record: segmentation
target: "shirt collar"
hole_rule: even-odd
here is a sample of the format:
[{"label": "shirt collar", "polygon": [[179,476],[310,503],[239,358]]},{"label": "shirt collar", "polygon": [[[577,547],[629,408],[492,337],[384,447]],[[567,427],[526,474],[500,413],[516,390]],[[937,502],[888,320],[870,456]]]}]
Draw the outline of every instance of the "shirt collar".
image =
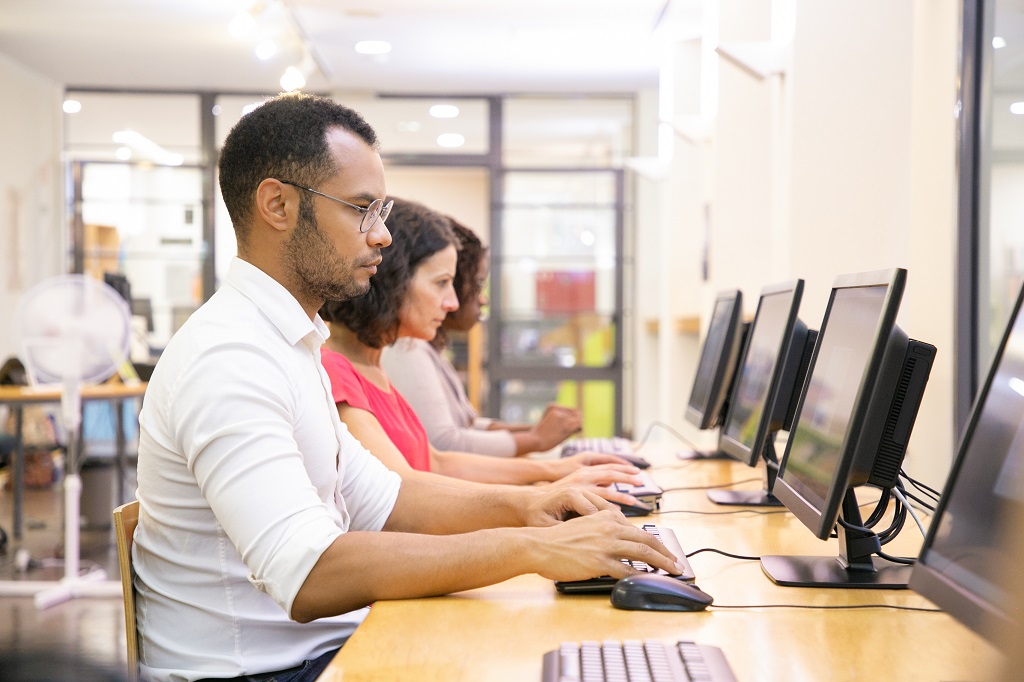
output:
[{"label": "shirt collar", "polygon": [[311,320],[291,293],[277,281],[254,265],[235,256],[230,263],[226,278],[226,282],[255,304],[278,330],[289,344],[294,345],[302,341],[312,350],[318,350],[330,333],[318,314]]}]

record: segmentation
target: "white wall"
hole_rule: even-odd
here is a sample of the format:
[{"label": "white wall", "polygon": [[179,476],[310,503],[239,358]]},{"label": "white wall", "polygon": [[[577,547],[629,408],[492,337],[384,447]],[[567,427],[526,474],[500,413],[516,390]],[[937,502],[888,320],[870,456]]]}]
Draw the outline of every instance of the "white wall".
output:
[{"label": "white wall", "polygon": [[[952,411],[953,299],[955,224],[955,120],[959,3],[954,0],[919,0],[893,3],[887,0],[797,0],[794,4],[776,0],[775,8],[795,7],[795,27],[784,73],[759,78],[729,60],[701,58],[701,78],[676,79],[671,87],[713,94],[711,137],[707,152],[698,158],[677,144],[672,171],[662,187],[679,214],[660,225],[662,239],[690,269],[702,247],[703,219],[687,209],[702,196],[700,177],[710,184],[709,276],[697,296],[704,329],[710,309],[709,299],[716,291],[737,287],[744,291],[747,315],[752,314],[762,285],[798,277],[807,280],[800,316],[811,328],[819,327],[833,279],[839,274],[896,267],[907,268],[910,276],[898,323],[913,337],[936,345],[939,351],[909,450],[907,471],[936,486],[944,481],[955,447]],[[724,47],[766,43],[781,33],[763,2],[721,0],[702,40]],[[637,378],[638,383],[653,382],[671,403],[661,408],[681,431],[694,433],[680,418],[691,380],[655,374]],[[677,53],[674,72],[693,73],[694,52]],[[647,255],[649,267],[660,267],[665,256]],[[685,290],[674,295],[691,301],[695,297]],[[676,315],[690,306],[676,305]],[[663,339],[661,353],[671,352]],[[661,359],[680,364],[678,357]]]},{"label": "white wall", "polygon": [[6,104],[0,108],[0,230],[0,323],[0,362],[16,353],[11,336],[10,323],[21,295],[36,282],[65,271],[66,236],[63,223],[61,149],[62,87],[23,67],[0,53],[0,88]]}]

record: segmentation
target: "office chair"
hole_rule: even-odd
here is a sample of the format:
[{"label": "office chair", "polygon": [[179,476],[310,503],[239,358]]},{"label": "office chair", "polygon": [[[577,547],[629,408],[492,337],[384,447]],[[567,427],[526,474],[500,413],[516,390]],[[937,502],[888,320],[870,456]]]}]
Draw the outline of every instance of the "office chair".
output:
[{"label": "office chair", "polygon": [[132,565],[132,549],[134,532],[138,522],[139,502],[134,501],[119,506],[113,510],[113,516],[123,597],[128,671],[129,679],[135,682],[138,678],[138,635],[136,625],[134,584],[133,586],[134,571]]}]

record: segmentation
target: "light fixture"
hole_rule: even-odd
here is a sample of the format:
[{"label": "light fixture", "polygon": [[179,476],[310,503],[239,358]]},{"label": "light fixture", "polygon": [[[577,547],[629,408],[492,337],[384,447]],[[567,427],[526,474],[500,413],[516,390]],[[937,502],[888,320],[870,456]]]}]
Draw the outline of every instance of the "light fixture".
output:
[{"label": "light fixture", "polygon": [[358,54],[373,55],[380,55],[387,54],[391,51],[392,46],[389,42],[378,40],[361,41],[355,44],[354,49]]},{"label": "light fixture", "polygon": [[1018,115],[1024,115],[1024,101],[1020,101],[1010,104],[1010,113]]},{"label": "light fixture", "polygon": [[121,146],[116,150],[115,154],[117,159],[124,161],[131,159],[133,154],[132,149],[126,146]]},{"label": "light fixture", "polygon": [[991,42],[993,49],[1000,49],[1006,47],[1007,43],[1005,38],[998,36],[993,37]]},{"label": "light fixture", "polygon": [[280,80],[280,84],[283,90],[287,92],[298,90],[306,85],[306,80],[300,69],[294,66],[288,66]]},{"label": "light fixture", "polygon": [[435,104],[430,107],[429,113],[432,117],[439,118],[455,118],[459,116],[460,111],[457,106],[449,104]]},{"label": "light fixture", "polygon": [[397,127],[400,132],[409,133],[417,133],[422,127],[420,122],[415,120],[409,120],[407,121],[400,121],[397,123]]},{"label": "light fixture", "polygon": [[265,40],[258,43],[254,49],[254,52],[258,59],[265,61],[274,56],[277,52],[277,46],[275,42],[271,40]]},{"label": "light fixture", "polygon": [[440,147],[451,148],[455,148],[463,146],[465,143],[465,138],[463,135],[456,133],[443,133],[437,137],[437,143]]},{"label": "light fixture", "polygon": [[81,102],[77,100],[73,99],[66,99],[63,103],[62,108],[65,113],[72,114],[80,112],[82,107]]},{"label": "light fixture", "polygon": [[183,162],[183,155],[170,152],[140,133],[129,128],[113,133],[112,139],[116,143],[129,148],[132,153],[137,153],[159,165],[180,166]]}]

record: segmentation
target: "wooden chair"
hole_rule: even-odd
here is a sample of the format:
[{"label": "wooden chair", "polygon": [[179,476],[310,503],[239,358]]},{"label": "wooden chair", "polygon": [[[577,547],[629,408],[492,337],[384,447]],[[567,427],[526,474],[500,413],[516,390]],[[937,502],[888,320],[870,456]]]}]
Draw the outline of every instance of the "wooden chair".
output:
[{"label": "wooden chair", "polygon": [[113,516],[123,597],[127,651],[127,658],[129,678],[134,681],[138,675],[138,638],[135,611],[135,596],[133,583],[134,571],[132,565],[132,548],[135,529],[138,523],[139,505],[138,500],[119,506],[113,510]]}]

